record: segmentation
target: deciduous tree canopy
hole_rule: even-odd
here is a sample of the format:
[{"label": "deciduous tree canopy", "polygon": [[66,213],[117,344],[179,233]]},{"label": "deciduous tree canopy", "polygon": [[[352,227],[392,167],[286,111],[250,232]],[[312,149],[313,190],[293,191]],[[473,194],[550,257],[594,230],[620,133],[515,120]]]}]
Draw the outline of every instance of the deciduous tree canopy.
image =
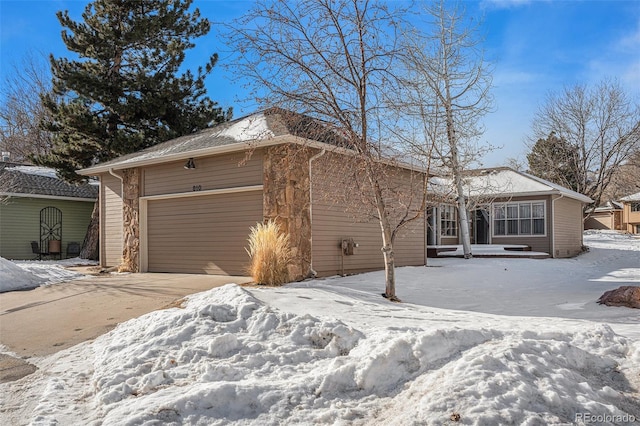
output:
[{"label": "deciduous tree canopy", "polygon": [[543,177],[588,196],[594,200],[595,205],[600,205],[616,171],[631,158],[640,146],[640,107],[623,89],[618,82],[606,80],[594,86],[579,85],[564,88],[561,93],[551,93],[534,118],[533,129],[535,143],[528,158],[531,171]]}]

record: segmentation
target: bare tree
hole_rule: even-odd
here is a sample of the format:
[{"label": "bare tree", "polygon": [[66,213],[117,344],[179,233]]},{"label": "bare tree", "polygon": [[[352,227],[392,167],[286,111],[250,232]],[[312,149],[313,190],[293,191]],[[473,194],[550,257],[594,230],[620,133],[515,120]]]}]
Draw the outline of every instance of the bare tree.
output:
[{"label": "bare tree", "polygon": [[[413,209],[414,203],[394,203],[394,197],[397,192],[393,185],[394,177],[389,175],[390,151],[388,144],[390,136],[389,116],[397,113],[385,103],[384,92],[397,86],[398,60],[397,27],[402,11],[394,10],[385,2],[350,0],[311,0],[298,2],[260,0],[246,16],[229,26],[231,43],[240,56],[234,67],[244,77],[248,77],[258,89],[254,94],[260,104],[279,106],[317,118],[331,126],[343,136],[350,154],[344,158],[362,198],[372,206],[381,229],[385,270],[385,297],[396,301],[393,243],[401,228],[421,215],[423,204]],[[422,188],[425,183],[416,181]]]},{"label": "bare tree", "polygon": [[638,149],[625,163],[620,165],[614,172],[610,183],[607,189],[604,193],[601,200],[601,204],[603,204],[607,201],[612,200],[617,200],[622,197],[640,192],[640,149]]},{"label": "bare tree", "polygon": [[41,127],[41,121],[48,113],[42,101],[42,95],[51,92],[51,76],[45,56],[32,53],[28,53],[19,64],[14,65],[2,83],[0,103],[0,149],[10,153],[13,161],[28,161],[32,156],[43,155],[50,151],[52,142],[50,133]]},{"label": "bare tree", "polygon": [[[553,133],[570,148],[561,150],[574,158],[567,159],[556,159],[555,164],[565,167],[570,166],[571,179],[565,180],[571,184],[570,189],[593,198],[595,206],[600,205],[617,170],[631,158],[632,154],[640,150],[640,106],[633,102],[617,81],[605,80],[594,86],[579,85],[564,88],[560,93],[549,93],[545,104],[536,112],[533,124],[533,140],[538,141]],[[532,173],[536,173],[530,159],[529,163]],[[545,163],[549,167],[554,167],[553,163]],[[535,146],[531,145],[532,153]]]},{"label": "bare tree", "polygon": [[435,147],[436,157],[451,177],[456,196],[459,224],[465,259],[471,257],[470,235],[464,184],[464,172],[472,162],[477,161],[484,149],[477,145],[477,140],[483,131],[478,120],[491,109],[492,99],[489,92],[492,80],[490,69],[486,63],[477,33],[479,28],[467,21],[462,10],[457,7],[449,8],[442,1],[434,5],[425,7],[426,27],[432,31],[410,31],[405,36],[405,55],[411,74],[410,87],[420,94],[416,99],[420,99],[418,115],[429,125],[424,127],[429,133],[427,141]]}]

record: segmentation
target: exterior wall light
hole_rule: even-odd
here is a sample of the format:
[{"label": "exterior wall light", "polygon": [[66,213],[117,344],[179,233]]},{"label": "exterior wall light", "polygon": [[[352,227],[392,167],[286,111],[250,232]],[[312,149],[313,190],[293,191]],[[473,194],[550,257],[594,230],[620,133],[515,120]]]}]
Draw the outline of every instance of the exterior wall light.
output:
[{"label": "exterior wall light", "polygon": [[194,169],[196,168],[195,163],[193,158],[189,158],[186,164],[184,165],[184,169]]}]

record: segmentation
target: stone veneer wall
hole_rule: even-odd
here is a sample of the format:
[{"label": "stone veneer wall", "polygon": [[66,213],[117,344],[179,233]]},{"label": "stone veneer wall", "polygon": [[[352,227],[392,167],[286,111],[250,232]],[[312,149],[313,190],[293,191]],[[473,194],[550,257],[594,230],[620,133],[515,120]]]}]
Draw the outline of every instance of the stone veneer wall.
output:
[{"label": "stone veneer wall", "polygon": [[122,262],[119,268],[119,272],[139,272],[139,251],[140,247],[139,222],[140,173],[138,168],[133,169],[127,169],[123,171],[123,192],[122,196],[123,204],[123,251]]},{"label": "stone veneer wall", "polygon": [[298,280],[306,278],[310,274],[311,258],[311,228],[310,205],[309,160],[311,156],[310,150],[290,145],[280,145],[266,148],[264,159],[263,213],[265,220],[274,219],[289,235],[293,257],[293,261],[289,265],[289,272],[292,280]]}]

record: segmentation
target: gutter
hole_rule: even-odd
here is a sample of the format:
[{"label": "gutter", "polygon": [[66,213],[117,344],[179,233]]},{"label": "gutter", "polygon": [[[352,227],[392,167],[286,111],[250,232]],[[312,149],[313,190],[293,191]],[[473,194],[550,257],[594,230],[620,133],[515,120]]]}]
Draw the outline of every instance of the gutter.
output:
[{"label": "gutter", "polygon": [[41,199],[64,200],[73,201],[92,202],[96,202],[97,198],[71,197],[73,196],[57,196],[41,194],[22,193],[0,192],[0,197],[21,198],[36,198]]},{"label": "gutter", "polygon": [[310,222],[310,247],[311,251],[310,256],[309,275],[312,277],[317,277],[317,272],[313,268],[313,210],[313,184],[312,165],[313,161],[325,155],[326,151],[324,148],[319,153],[313,156],[309,160],[309,192],[310,202],[309,206]]}]

